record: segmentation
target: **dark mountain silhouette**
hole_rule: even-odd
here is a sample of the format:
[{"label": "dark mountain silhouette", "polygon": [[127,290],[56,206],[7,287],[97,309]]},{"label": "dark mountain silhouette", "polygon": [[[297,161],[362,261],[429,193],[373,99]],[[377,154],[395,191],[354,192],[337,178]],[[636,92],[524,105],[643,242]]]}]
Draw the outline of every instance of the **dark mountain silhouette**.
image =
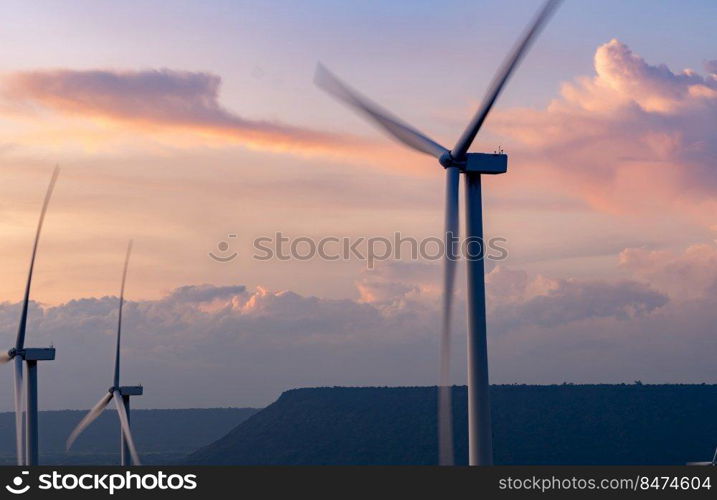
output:
[{"label": "dark mountain silhouette", "polygon": [[[132,421],[133,433],[144,464],[170,464],[184,459],[188,453],[217,439],[258,410],[249,408],[221,408],[213,409],[132,410]],[[69,453],[65,453],[65,441],[72,430],[87,411],[66,410],[62,411],[42,411],[39,416],[39,431],[41,443],[41,464],[119,464],[119,426],[116,412],[107,410],[81,435]],[[0,464],[15,464],[14,413],[0,413]]]},{"label": "dark mountain silhouette", "polygon": [[[492,387],[495,459],[497,464],[683,464],[688,461],[710,459],[717,443],[717,385],[636,385],[564,385],[542,386],[514,385]],[[186,461],[193,464],[376,465],[436,464],[437,460],[436,419],[436,389],[428,387],[407,388],[318,388],[287,391],[274,403],[247,419],[222,438],[190,455]],[[466,387],[454,387],[454,403],[457,464],[466,464]]]}]

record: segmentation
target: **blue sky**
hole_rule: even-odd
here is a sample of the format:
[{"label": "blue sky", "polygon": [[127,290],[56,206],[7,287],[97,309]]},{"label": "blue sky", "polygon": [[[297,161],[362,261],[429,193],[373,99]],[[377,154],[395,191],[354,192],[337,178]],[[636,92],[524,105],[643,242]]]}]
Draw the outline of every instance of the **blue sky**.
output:
[{"label": "blue sky", "polygon": [[[320,59],[340,70],[359,86],[392,98],[408,84],[423,98],[433,101],[436,107],[461,105],[460,100],[481,94],[489,78],[539,2],[523,0],[501,1],[426,1],[396,1],[335,2],[327,0],[300,2],[219,1],[205,2],[75,2],[71,3],[7,1],[2,8],[3,16],[13,20],[3,32],[3,44],[8,50],[2,67],[12,69],[52,66],[91,67],[165,67],[211,71],[224,76],[224,102],[259,112],[280,110],[292,119],[290,105],[269,91],[308,90],[315,61]],[[504,106],[515,104],[544,104],[555,92],[561,82],[590,71],[594,48],[614,37],[623,41],[648,60],[659,60],[678,70],[684,67],[700,69],[703,61],[712,57],[713,26],[717,5],[707,0],[673,1],[608,0],[599,2],[566,1],[500,103]],[[256,67],[268,74],[262,82],[266,95],[247,97],[244,88],[253,82]]]}]

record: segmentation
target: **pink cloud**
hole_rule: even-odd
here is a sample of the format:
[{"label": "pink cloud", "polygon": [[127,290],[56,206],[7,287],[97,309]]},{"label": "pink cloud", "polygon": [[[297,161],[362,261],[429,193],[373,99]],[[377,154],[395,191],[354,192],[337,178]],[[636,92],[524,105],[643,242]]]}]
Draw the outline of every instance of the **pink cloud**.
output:
[{"label": "pink cloud", "polygon": [[297,152],[326,152],[346,150],[355,141],[336,134],[318,131],[277,122],[246,119],[224,108],[219,101],[221,78],[211,73],[179,71],[167,69],[135,71],[58,69],[20,72],[6,75],[2,82],[2,92],[7,102],[4,108],[24,112],[40,109],[62,114],[93,118],[108,119],[144,129],[180,129],[220,136],[242,144],[261,149]]},{"label": "pink cloud", "polygon": [[560,191],[585,200],[594,208],[613,212],[665,210],[669,207],[693,214],[712,225],[716,208],[717,168],[717,80],[714,75],[702,76],[691,70],[675,72],[664,65],[651,65],[616,39],[597,48],[594,60],[595,76],[579,78],[562,86],[560,95],[543,110],[515,109],[497,114],[495,124],[499,132],[518,142],[520,160],[535,167],[525,174],[524,181],[552,187],[558,182]]},{"label": "pink cloud", "polygon": [[619,258],[620,266],[629,271],[635,276],[667,292],[677,300],[702,299],[714,296],[717,291],[717,246],[713,244],[700,244],[690,246],[681,253],[664,250],[651,250],[639,248],[632,248],[622,251]]},{"label": "pink cloud", "polygon": [[[360,286],[363,295],[357,300],[340,300],[238,285],[217,287],[209,285],[180,287],[158,300],[126,301],[124,321],[124,361],[129,377],[152,388],[147,404],[154,407],[270,400],[283,389],[305,385],[435,384],[438,366],[440,265],[407,263],[386,266],[366,274]],[[639,352],[653,360],[660,360],[676,350],[689,348],[702,367],[712,367],[696,379],[714,378],[713,352],[700,346],[715,336],[701,326],[713,317],[714,305],[690,302],[675,304],[649,284],[625,280],[615,281],[556,279],[498,266],[488,275],[489,309],[488,313],[492,368],[503,374],[495,380],[513,382],[581,380],[596,382],[642,379],[660,381],[662,366],[656,362],[638,374],[632,364],[622,365],[625,352]],[[117,297],[83,298],[55,306],[41,307],[33,301],[30,313],[34,344],[55,343],[62,361],[47,366],[47,404],[53,408],[80,407],[93,403],[84,396],[103,387],[110,377],[117,309]],[[20,303],[0,303],[0,337],[9,341],[16,327]],[[456,355],[465,343],[465,303],[460,293],[456,306]],[[693,342],[687,345],[670,332],[683,321]],[[693,362],[673,359],[676,368],[693,377]],[[456,382],[465,380],[465,363],[455,362]],[[62,384],[79,388],[70,395],[60,390]],[[217,387],[217,378],[241,382]],[[586,372],[599,354],[599,370]],[[0,400],[5,400],[9,386],[1,386]],[[657,334],[662,344],[652,342]]]}]

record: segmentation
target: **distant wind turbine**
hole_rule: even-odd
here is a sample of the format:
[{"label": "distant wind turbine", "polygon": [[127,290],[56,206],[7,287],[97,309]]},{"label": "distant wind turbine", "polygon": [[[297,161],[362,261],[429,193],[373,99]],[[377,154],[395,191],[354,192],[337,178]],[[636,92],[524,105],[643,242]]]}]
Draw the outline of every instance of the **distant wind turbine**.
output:
[{"label": "distant wind turbine", "polygon": [[66,443],[66,449],[69,450],[77,438],[94,420],[100,416],[111,400],[114,400],[120,423],[120,449],[121,465],[141,465],[132,434],[130,424],[130,397],[143,395],[143,386],[120,386],[120,358],[122,315],[125,285],[129,260],[132,248],[132,240],[128,245],[123,271],[120,294],[113,384],[107,392],[79,423],[70,435]]},{"label": "distant wind turbine", "polygon": [[468,295],[468,387],[469,463],[473,465],[490,465],[493,461],[487,351],[481,180],[482,174],[499,174],[507,172],[507,157],[502,151],[492,154],[467,152],[509,78],[539,32],[559,5],[560,0],[548,0],[508,57],[494,78],[478,111],[453,148],[449,150],[391,114],[347,86],[320,64],[317,68],[315,81],[318,86],[355,109],[403,144],[418,151],[435,157],[446,170],[445,242],[439,409],[439,459],[441,464],[449,465],[453,463],[453,442],[450,382],[450,345],[451,311],[455,282],[456,248],[459,224],[459,174],[465,174],[466,217],[467,243],[477,242],[480,247],[477,257],[467,259]]},{"label": "distant wind turbine", "polygon": [[[37,365],[38,361],[55,359],[55,347],[41,348],[26,348],[25,343],[28,311],[29,307],[31,284],[40,235],[46,213],[59,172],[59,167],[55,167],[46,193],[37,227],[33,246],[18,330],[15,346],[5,353],[0,354],[0,363],[4,364],[14,359],[15,363],[14,380],[14,394],[17,465],[37,465],[39,456],[38,443],[38,410]],[[27,379],[25,383],[26,395],[22,395],[23,383],[23,360],[27,368]],[[23,423],[23,412],[26,416]]]}]

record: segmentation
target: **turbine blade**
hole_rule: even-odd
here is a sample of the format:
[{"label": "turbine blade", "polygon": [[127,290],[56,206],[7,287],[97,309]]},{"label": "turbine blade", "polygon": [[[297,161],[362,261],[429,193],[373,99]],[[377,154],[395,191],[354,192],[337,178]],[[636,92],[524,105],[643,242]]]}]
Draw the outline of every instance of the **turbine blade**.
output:
[{"label": "turbine blade", "polygon": [[425,135],[402,121],[347,86],[326,68],[318,63],[315,76],[315,84],[339,100],[347,104],[362,113],[400,142],[420,152],[439,158],[448,150]]},{"label": "turbine blade", "polygon": [[19,356],[15,356],[14,386],[15,423],[16,445],[16,449],[17,465],[25,465],[25,452],[24,414],[23,381],[23,359]]},{"label": "turbine blade", "polygon": [[116,391],[114,394],[114,399],[117,409],[123,433],[132,457],[133,465],[141,465],[141,464],[131,432],[126,407],[121,395]]},{"label": "turbine blade", "polygon": [[520,62],[535,39],[559,5],[562,0],[547,0],[542,8],[522,36],[495,76],[478,111],[454,147],[451,153],[456,160],[462,160],[467,152],[493,106],[511,75]]},{"label": "turbine blade", "polygon": [[59,173],[59,167],[55,166],[43,203],[35,237],[24,297],[20,321],[16,341],[16,349],[21,350],[24,346],[31,285],[34,265],[42,226],[50,199]]},{"label": "turbine blade", "polygon": [[118,321],[116,345],[115,367],[114,372],[114,387],[119,387],[120,371],[120,350],[121,338],[122,314],[124,299],[124,294],[128,265],[131,253],[133,243],[131,239],[128,244],[124,265],[121,286],[121,290],[119,304]]},{"label": "turbine blade", "polygon": [[442,324],[441,341],[438,421],[439,435],[439,465],[453,465],[454,457],[453,443],[452,390],[450,380],[450,361],[452,306],[455,282],[456,266],[458,257],[455,246],[458,242],[459,228],[459,168],[450,166],[446,171],[446,192],[444,249],[444,280],[442,304]]},{"label": "turbine blade", "polygon": [[4,364],[8,362],[13,358],[11,357],[9,352],[4,352],[0,353],[0,364]]},{"label": "turbine blade", "polygon": [[112,397],[112,393],[107,392],[98,402],[82,419],[71,433],[66,442],[66,450],[68,451],[79,436],[90,424],[100,416],[109,403],[109,402]]}]

